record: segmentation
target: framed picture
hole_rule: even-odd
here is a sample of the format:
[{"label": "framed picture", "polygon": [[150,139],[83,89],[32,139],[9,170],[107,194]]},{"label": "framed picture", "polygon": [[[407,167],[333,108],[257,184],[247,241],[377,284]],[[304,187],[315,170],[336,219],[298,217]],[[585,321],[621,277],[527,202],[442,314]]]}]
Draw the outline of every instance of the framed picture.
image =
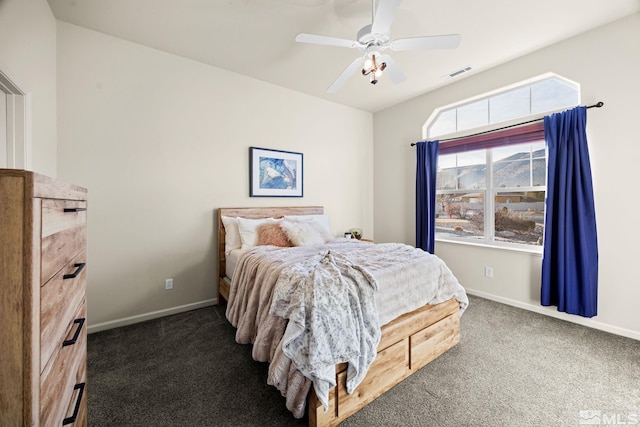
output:
[{"label": "framed picture", "polygon": [[299,153],[254,147],[250,147],[250,197],[303,197],[303,154]]}]

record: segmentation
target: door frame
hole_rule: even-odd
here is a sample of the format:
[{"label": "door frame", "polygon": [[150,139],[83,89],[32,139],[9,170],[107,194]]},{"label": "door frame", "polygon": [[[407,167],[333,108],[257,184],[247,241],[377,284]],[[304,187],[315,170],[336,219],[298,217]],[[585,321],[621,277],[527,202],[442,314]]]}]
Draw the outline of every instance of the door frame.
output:
[{"label": "door frame", "polygon": [[13,169],[17,169],[32,170],[31,136],[30,134],[31,124],[31,119],[30,115],[31,107],[31,98],[29,94],[22,90],[18,84],[0,69],[0,90],[6,94],[6,159],[7,164],[0,166]]}]

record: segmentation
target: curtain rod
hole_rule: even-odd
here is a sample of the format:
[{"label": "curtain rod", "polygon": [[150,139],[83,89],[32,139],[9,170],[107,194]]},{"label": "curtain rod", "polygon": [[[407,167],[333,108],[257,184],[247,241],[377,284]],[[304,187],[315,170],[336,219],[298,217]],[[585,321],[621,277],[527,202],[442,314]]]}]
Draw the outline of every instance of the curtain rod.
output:
[{"label": "curtain rod", "polygon": [[[523,122],[502,127],[473,134],[463,136],[455,137],[444,139],[440,139],[439,142],[443,142],[465,138],[472,137],[493,132],[519,126],[544,120],[544,117],[535,119]],[[595,104],[586,107],[587,109],[594,108],[600,108],[604,106],[604,103],[600,101]],[[411,143],[410,146],[415,146],[417,143]]]}]

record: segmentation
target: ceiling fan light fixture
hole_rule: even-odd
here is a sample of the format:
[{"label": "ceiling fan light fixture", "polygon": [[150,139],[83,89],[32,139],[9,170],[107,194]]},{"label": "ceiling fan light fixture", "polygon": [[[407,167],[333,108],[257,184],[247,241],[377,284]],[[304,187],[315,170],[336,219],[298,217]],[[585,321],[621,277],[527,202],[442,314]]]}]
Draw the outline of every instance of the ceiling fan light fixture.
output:
[{"label": "ceiling fan light fixture", "polygon": [[370,83],[375,85],[378,81],[378,78],[382,76],[383,72],[387,65],[385,62],[378,64],[376,61],[376,53],[370,53],[363,63],[362,75],[370,75]]}]

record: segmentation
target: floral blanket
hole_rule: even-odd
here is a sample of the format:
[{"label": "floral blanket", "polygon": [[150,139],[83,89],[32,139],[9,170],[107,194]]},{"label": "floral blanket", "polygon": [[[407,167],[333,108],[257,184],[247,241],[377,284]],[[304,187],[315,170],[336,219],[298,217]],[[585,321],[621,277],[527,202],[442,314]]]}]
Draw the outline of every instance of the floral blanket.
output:
[{"label": "floral blanket", "polygon": [[304,376],[312,380],[316,394],[327,411],[329,390],[336,385],[335,365],[347,361],[347,392],[352,393],[362,380],[376,355],[381,333],[373,295],[378,285],[372,275],[360,266],[352,264],[344,254],[324,251],[299,264],[284,270],[275,285],[270,313],[289,320],[282,342],[282,350]]}]

